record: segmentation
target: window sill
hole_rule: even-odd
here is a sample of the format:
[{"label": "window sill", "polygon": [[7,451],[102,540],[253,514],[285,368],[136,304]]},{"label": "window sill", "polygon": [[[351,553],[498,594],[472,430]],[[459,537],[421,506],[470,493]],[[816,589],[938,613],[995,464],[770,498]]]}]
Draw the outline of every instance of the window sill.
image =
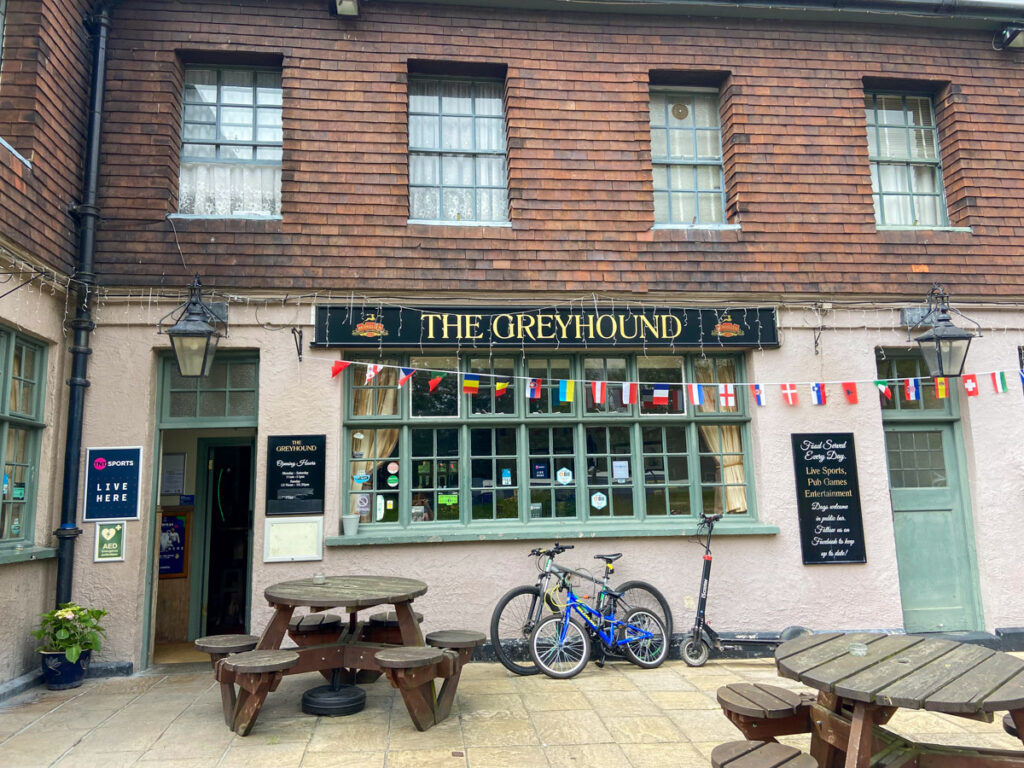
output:
[{"label": "window sill", "polygon": [[891,226],[881,225],[876,225],[876,231],[883,232],[948,232],[973,233],[972,227],[938,227]]},{"label": "window sill", "polygon": [[197,220],[228,221],[282,221],[283,217],[280,215],[245,214],[231,215],[211,215],[189,214],[172,213],[167,215],[168,218],[178,220]]},{"label": "window sill", "polygon": [[739,231],[742,226],[735,224],[709,225],[662,224],[656,224],[652,226],[652,230],[679,230],[702,231],[706,230],[713,231]]},{"label": "window sill", "polygon": [[56,557],[57,552],[56,548],[30,546],[23,549],[9,548],[0,549],[0,565],[38,560],[51,559]]},{"label": "window sill", "polygon": [[406,224],[410,225],[441,226],[456,227],[473,227],[471,228],[484,227],[511,228],[511,222],[489,222],[467,221],[424,220],[408,219]]},{"label": "window sill", "polygon": [[[404,544],[430,544],[450,542],[543,540],[550,539],[589,539],[692,536],[697,532],[697,520],[679,523],[644,524],[612,523],[605,525],[589,524],[586,528],[568,521],[563,523],[547,521],[514,527],[463,526],[458,524],[439,524],[433,527],[413,529],[381,526],[377,530],[373,524],[361,528],[355,536],[325,536],[325,547]],[[716,535],[777,535],[780,530],[777,526],[764,524],[754,520],[743,520],[716,526]]]}]

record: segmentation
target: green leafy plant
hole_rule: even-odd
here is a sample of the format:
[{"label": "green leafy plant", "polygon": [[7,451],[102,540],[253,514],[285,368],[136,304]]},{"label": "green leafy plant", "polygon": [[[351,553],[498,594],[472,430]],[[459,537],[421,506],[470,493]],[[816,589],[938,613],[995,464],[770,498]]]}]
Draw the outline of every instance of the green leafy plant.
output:
[{"label": "green leafy plant", "polygon": [[43,643],[35,650],[45,652],[63,652],[69,662],[77,662],[83,651],[100,649],[102,637],[106,631],[99,625],[99,620],[107,614],[106,610],[85,608],[72,602],[62,604],[56,609],[41,614],[40,628],[33,631],[32,635]]}]

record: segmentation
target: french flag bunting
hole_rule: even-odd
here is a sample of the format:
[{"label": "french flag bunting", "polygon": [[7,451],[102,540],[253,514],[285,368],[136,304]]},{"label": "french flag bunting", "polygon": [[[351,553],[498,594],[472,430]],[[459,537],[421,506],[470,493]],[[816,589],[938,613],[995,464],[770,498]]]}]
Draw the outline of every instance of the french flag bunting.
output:
[{"label": "french flag bunting", "polygon": [[526,390],[527,398],[530,399],[540,399],[541,395],[541,379],[537,378],[528,379],[528,385]]},{"label": "french flag bunting", "polygon": [[766,399],[765,392],[761,384],[750,384],[751,394],[756,404],[761,407],[766,406]]},{"label": "french flag bunting", "polygon": [[812,403],[813,405],[820,406],[826,405],[826,391],[824,383],[816,382],[811,385]]},{"label": "french flag bunting", "polygon": [[737,404],[735,388],[735,384],[719,384],[718,388],[719,408],[735,408]]},{"label": "french flag bunting", "polygon": [[668,405],[669,401],[669,388],[668,384],[654,384],[652,402],[655,405]]},{"label": "french flag bunting", "polygon": [[796,406],[798,403],[798,391],[796,385],[791,383],[781,384],[782,394],[787,403],[792,406]]},{"label": "french flag bunting", "polygon": [[351,363],[347,361],[338,360],[333,362],[331,371],[332,377],[335,377],[347,368]]},{"label": "french flag bunting", "polygon": [[601,382],[595,381],[591,383],[591,390],[593,398],[595,404],[603,404],[606,402],[607,394],[607,383],[602,381]]},{"label": "french flag bunting", "polygon": [[699,384],[687,384],[688,393],[689,395],[690,403],[694,405],[702,405],[705,403],[703,386]]},{"label": "french flag bunting", "polygon": [[920,380],[917,378],[911,378],[904,381],[904,396],[907,401],[915,401],[920,400],[921,395],[920,390]]},{"label": "french flag bunting", "polygon": [[380,372],[383,368],[383,365],[377,364],[368,364],[366,367],[366,372],[365,383],[370,383]]},{"label": "french flag bunting", "polygon": [[400,377],[398,383],[399,388],[412,378],[416,370],[412,368],[400,368]]},{"label": "french flag bunting", "polygon": [[637,382],[625,382],[623,385],[622,401],[623,405],[635,404],[639,399],[639,386]]}]

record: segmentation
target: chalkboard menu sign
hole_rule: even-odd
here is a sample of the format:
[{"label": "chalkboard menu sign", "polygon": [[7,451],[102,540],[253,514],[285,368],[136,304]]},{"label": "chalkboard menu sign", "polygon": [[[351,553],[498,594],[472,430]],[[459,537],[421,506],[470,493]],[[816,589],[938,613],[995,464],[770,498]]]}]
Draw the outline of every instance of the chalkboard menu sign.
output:
[{"label": "chalkboard menu sign", "polygon": [[305,435],[301,436],[268,436],[266,515],[291,515],[324,513],[325,461],[325,435]]},{"label": "chalkboard menu sign", "polygon": [[796,478],[797,502],[803,559],[804,564],[863,563],[866,559],[853,433],[791,434]]}]

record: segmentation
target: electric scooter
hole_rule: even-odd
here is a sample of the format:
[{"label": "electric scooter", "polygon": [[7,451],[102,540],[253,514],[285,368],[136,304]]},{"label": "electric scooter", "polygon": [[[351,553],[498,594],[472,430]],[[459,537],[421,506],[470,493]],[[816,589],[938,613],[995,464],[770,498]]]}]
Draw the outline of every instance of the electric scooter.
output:
[{"label": "electric scooter", "polygon": [[810,629],[799,626],[789,626],[778,637],[764,638],[733,638],[723,639],[706,622],[706,613],[712,558],[710,544],[712,532],[716,522],[722,518],[722,514],[706,515],[702,513],[697,533],[697,541],[704,548],[703,563],[701,582],[693,628],[689,634],[684,637],[681,654],[686,664],[692,667],[699,667],[705,664],[709,657],[711,650],[741,649],[745,646],[768,646],[773,649],[787,640],[812,633]]}]

